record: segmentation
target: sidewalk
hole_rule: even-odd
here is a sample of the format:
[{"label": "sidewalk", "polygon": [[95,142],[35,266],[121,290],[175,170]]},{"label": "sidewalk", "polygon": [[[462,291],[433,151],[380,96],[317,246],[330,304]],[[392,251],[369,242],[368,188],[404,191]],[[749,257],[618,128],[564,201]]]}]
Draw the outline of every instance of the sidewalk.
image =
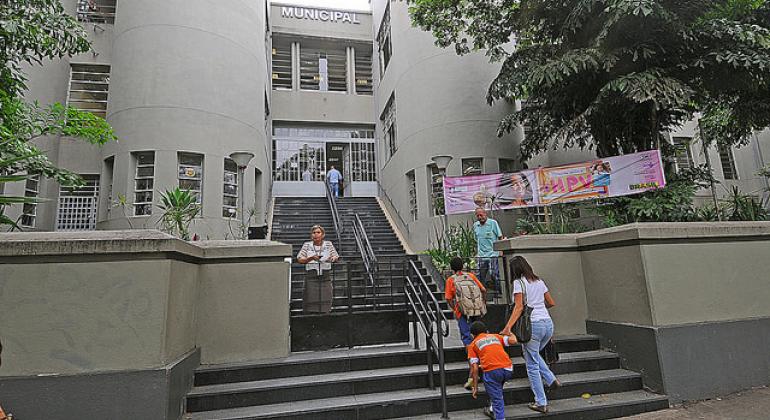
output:
[{"label": "sidewalk", "polygon": [[765,420],[770,419],[770,387],[761,387],[714,399],[687,403],[670,409],[637,415],[623,418],[634,420],[725,420],[729,419],[754,420]]}]

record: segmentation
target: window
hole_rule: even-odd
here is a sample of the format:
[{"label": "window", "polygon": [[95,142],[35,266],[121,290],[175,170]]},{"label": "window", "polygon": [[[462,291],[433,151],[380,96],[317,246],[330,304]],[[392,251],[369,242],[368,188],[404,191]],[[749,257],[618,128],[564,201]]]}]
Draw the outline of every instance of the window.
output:
[{"label": "window", "polygon": [[377,41],[379,50],[380,71],[382,75],[385,72],[392,56],[391,26],[390,23],[390,5],[388,1],[383,17],[377,37]]},{"label": "window", "polygon": [[729,146],[722,145],[718,145],[719,155],[724,177],[724,179],[729,180],[737,180],[738,176],[732,148]]},{"label": "window", "polygon": [[136,152],[132,154],[135,164],[134,204],[134,215],[139,216],[152,215],[154,179],[154,161],[155,153],[151,151],[148,152]]},{"label": "window", "polygon": [[237,214],[238,180],[238,169],[236,163],[231,159],[225,157],[224,164],[223,193],[223,217],[228,218],[236,218]]},{"label": "window", "polygon": [[692,139],[688,137],[673,137],[674,157],[677,171],[689,169],[693,167],[694,165],[690,144]]},{"label": "window", "polygon": [[85,186],[78,188],[60,186],[57,215],[56,228],[57,231],[71,231],[96,230],[97,209],[98,209],[97,203],[99,192],[99,175],[81,175],[85,182]]},{"label": "window", "polygon": [[302,175],[306,170],[310,172],[310,178],[314,181],[324,181],[326,170],[326,159],[325,154],[326,148],[326,144],[322,142],[309,140],[296,141],[283,139],[274,139],[273,144],[273,179],[276,181],[302,181]]},{"label": "window", "polygon": [[371,45],[368,50],[364,51],[363,49],[355,49],[355,93],[361,95],[372,95],[372,58]]},{"label": "window", "polygon": [[406,174],[408,186],[409,200],[410,214],[412,222],[418,219],[418,208],[417,193],[415,171],[411,170]]},{"label": "window", "polygon": [[71,64],[71,70],[69,91],[67,103],[70,106],[80,110],[90,112],[105,119],[108,99],[110,65],[87,64]]},{"label": "window", "polygon": [[271,59],[272,69],[271,74],[273,90],[290,90],[293,88],[292,67],[292,46],[291,42],[279,40],[274,40],[272,51],[272,61]]},{"label": "window", "polygon": [[351,156],[351,171],[352,181],[362,181],[369,182],[376,181],[375,160],[374,152],[375,150],[374,143],[368,143],[354,142],[350,144]]},{"label": "window", "polygon": [[482,174],[483,170],[482,171],[483,159],[481,158],[470,158],[466,159],[462,159],[462,172],[463,176],[478,175]]},{"label": "window", "polygon": [[443,178],[441,172],[435,164],[428,165],[429,184],[431,193],[431,207],[434,215],[443,215],[445,211],[443,188]]},{"label": "window", "polygon": [[387,146],[388,158],[394,155],[397,149],[397,136],[395,118],[395,107],[396,107],[394,94],[391,95],[380,118],[383,128],[383,134],[384,144]]},{"label": "window", "polygon": [[503,172],[508,173],[516,172],[516,164],[514,159],[510,159],[500,158],[499,161],[499,172]]},{"label": "window", "polygon": [[[36,217],[37,203],[24,203],[22,209],[21,226],[34,228],[36,224]],[[40,175],[33,175],[26,179],[25,188],[25,192],[24,196],[27,198],[37,198],[39,194]]]},{"label": "window", "polygon": [[332,91],[343,92],[347,92],[347,53],[346,49],[329,49],[323,50],[305,47],[301,47],[300,52],[300,88],[304,90]]},{"label": "window", "polygon": [[[101,198],[101,208],[105,210],[101,212],[108,215],[114,204],[113,193],[114,171],[114,156],[104,159],[101,184],[106,186]],[[104,217],[103,215],[98,217]]]},{"label": "window", "polygon": [[77,17],[79,21],[84,22],[110,24],[114,24],[116,7],[116,0],[77,0]]},{"label": "window", "polygon": [[202,185],[203,155],[191,153],[178,153],[178,174],[179,188],[183,190],[188,190],[194,193],[198,204],[202,204]]}]

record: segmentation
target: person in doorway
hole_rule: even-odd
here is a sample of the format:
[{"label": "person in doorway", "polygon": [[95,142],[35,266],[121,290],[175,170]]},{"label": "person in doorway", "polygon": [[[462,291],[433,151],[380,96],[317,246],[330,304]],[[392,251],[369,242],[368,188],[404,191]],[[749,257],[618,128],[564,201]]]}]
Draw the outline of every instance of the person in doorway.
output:
[{"label": "person in doorway", "polygon": [[544,281],[534,273],[526,259],[520,256],[516,256],[511,260],[510,267],[511,277],[513,284],[514,309],[501,334],[511,336],[511,329],[523,311],[523,304],[532,308],[531,318],[532,330],[531,340],[522,344],[522,350],[530,383],[535,399],[534,403],[529,404],[529,408],[540,413],[548,413],[547,402],[544,390],[544,383],[548,384],[548,390],[556,389],[562,385],[539,354],[553,335],[554,326],[548,311],[555,303]]},{"label": "person in doorway", "polygon": [[496,220],[492,219],[487,216],[487,212],[484,208],[478,207],[475,211],[476,221],[473,226],[477,242],[477,253],[479,273],[481,280],[485,285],[489,289],[500,291],[498,261],[498,252],[493,249],[493,245],[496,240],[500,240],[504,238],[501,230]]},{"label": "person in doorway", "polygon": [[333,296],[333,288],[331,276],[331,263],[339,261],[339,256],[333,244],[329,241],[324,240],[325,230],[319,225],[314,225],[311,229],[311,241],[304,243],[297,256],[297,262],[306,265],[306,277],[303,295],[303,313],[329,313],[331,309]]},{"label": "person in doorway", "polygon": [[[445,297],[456,318],[461,340],[465,347],[469,346],[473,339],[470,330],[470,324],[478,319],[486,313],[486,289],[474,274],[463,270],[464,264],[462,258],[456,256],[450,260],[450,267],[454,274],[447,279],[445,285]],[[469,376],[464,386],[469,391],[472,386],[471,372],[469,368]]]},{"label": "person in doorway", "polygon": [[339,192],[340,184],[342,180],[342,174],[336,169],[334,165],[330,165],[330,169],[327,173],[327,182],[329,182],[330,186],[335,197],[339,197]]},{"label": "person in doorway", "polygon": [[303,171],[302,176],[302,181],[306,182],[313,181],[313,175],[309,168],[307,168]]},{"label": "person in doorway", "polygon": [[468,358],[471,365],[472,387],[472,397],[477,399],[479,368],[483,371],[483,381],[490,400],[490,405],[484,408],[484,414],[493,419],[505,420],[503,389],[505,382],[513,378],[513,363],[503,347],[516,344],[516,336],[505,336],[494,334],[489,334],[486,325],[481,321],[474,321],[470,327],[470,332],[473,337],[473,341],[468,347]]}]

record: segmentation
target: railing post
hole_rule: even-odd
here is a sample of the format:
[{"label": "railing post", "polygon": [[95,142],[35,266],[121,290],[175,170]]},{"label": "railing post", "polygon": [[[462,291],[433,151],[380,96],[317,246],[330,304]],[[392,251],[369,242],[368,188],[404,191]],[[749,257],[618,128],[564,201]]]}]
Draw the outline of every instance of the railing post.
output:
[{"label": "railing post", "polygon": [[432,351],[433,353],[432,344],[432,339],[426,339],[426,350],[428,369],[428,377],[429,389],[435,389],[434,378],[434,372],[432,360]]},{"label": "railing post", "polygon": [[[436,313],[436,319],[438,347],[439,373],[441,392],[442,414],[442,419],[448,419],[447,397],[446,386],[445,363],[443,343],[443,329],[441,323],[441,318]],[[436,312],[440,311],[440,308],[435,308]]]},{"label": "railing post", "polygon": [[347,283],[348,306],[348,312],[347,316],[348,322],[347,334],[348,348],[353,348],[352,337],[352,330],[353,326],[352,317],[352,292],[351,277],[350,262],[345,262]]}]

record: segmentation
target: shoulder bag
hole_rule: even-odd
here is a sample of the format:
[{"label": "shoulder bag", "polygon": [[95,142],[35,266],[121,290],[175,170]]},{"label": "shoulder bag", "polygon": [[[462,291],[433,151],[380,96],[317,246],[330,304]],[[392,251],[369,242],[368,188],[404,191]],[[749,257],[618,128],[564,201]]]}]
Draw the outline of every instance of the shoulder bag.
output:
[{"label": "shoulder bag", "polygon": [[515,323],[512,328],[512,332],[516,337],[517,341],[520,343],[530,342],[532,334],[531,315],[533,308],[529,307],[527,304],[526,285],[521,278],[514,281],[521,281],[523,299],[522,301],[523,305],[523,309],[521,314]]}]

